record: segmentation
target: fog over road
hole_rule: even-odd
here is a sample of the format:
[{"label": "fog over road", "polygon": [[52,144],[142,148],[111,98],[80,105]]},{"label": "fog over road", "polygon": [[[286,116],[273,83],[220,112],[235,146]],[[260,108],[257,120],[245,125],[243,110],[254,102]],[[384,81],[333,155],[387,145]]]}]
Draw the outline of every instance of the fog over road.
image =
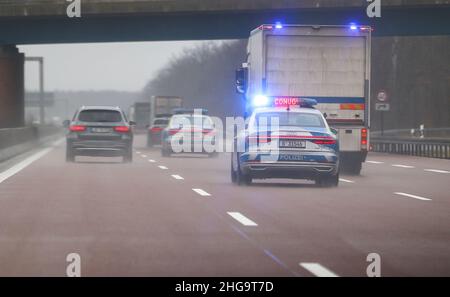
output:
[{"label": "fog over road", "polygon": [[81,255],[81,276],[318,276],[323,275],[366,276],[368,253],[378,253],[381,257],[381,276],[450,276],[450,161],[433,159],[370,153],[361,176],[342,176],[338,188],[319,188],[310,182],[283,180],[256,181],[252,186],[237,186],[230,182],[230,154],[221,154],[218,158],[192,157],[162,158],[158,149],[150,150],[144,147],[145,137],[139,134],[135,139],[134,163],[122,164],[120,158],[79,157],[76,163],[65,163],[65,142],[47,148],[41,148],[0,165],[0,276],[66,276],[66,255],[74,252]]}]

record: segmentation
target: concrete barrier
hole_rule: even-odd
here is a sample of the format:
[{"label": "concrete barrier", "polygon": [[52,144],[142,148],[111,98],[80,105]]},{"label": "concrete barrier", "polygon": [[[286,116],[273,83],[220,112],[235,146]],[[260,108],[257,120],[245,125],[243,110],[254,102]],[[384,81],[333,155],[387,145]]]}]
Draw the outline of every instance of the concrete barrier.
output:
[{"label": "concrete barrier", "polygon": [[12,128],[0,129],[0,162],[1,162],[23,153],[62,136],[63,134],[63,128],[52,126],[46,126],[38,127],[34,126],[32,127],[26,127]]}]

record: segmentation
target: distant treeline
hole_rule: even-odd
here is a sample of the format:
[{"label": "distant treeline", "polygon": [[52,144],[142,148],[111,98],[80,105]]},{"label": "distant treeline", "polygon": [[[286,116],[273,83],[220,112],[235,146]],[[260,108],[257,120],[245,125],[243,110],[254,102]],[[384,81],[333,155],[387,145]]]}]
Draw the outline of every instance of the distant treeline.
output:
[{"label": "distant treeline", "polygon": [[144,92],[147,99],[152,95],[164,95],[179,96],[183,98],[185,107],[202,108],[207,108],[210,114],[222,117],[236,115],[242,115],[243,111],[241,98],[235,91],[235,71],[246,59],[246,41],[240,41],[209,42],[205,42],[198,46],[184,50],[181,55],[172,59],[170,63],[152,80],[146,85]]}]

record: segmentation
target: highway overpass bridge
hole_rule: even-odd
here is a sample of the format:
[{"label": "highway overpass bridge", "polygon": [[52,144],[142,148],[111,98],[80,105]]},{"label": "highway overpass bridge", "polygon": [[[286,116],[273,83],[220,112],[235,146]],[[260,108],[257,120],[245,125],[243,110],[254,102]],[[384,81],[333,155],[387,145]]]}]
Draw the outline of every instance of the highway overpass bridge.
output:
[{"label": "highway overpass bridge", "polygon": [[372,25],[375,29],[374,36],[425,35],[450,34],[450,0],[382,0],[381,18],[369,18],[366,13],[369,2],[362,0],[186,0],[81,0],[81,18],[68,18],[66,11],[70,3],[65,0],[0,0],[0,44],[29,44],[52,43],[131,41],[229,39],[244,38],[248,37],[248,32],[262,23],[270,23],[278,20],[287,23],[314,24],[347,24],[352,21]]},{"label": "highway overpass bridge", "polygon": [[368,1],[360,0],[208,0],[81,0],[81,18],[69,18],[66,11],[70,3],[65,0],[0,0],[0,128],[19,126],[23,124],[23,58],[14,45],[25,44],[140,41],[226,39],[247,38],[250,30],[263,23],[271,23],[277,21],[288,23],[313,24],[347,24],[351,21],[374,26],[374,36],[446,35],[450,35],[450,0],[382,0],[381,18],[368,18],[367,13]]}]

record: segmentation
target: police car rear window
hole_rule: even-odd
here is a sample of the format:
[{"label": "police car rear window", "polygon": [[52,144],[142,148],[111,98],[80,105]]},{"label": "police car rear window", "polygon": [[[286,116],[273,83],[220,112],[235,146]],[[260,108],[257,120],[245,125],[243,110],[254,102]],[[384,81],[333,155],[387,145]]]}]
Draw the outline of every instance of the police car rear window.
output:
[{"label": "police car rear window", "polygon": [[[295,112],[272,112],[268,113],[261,113],[257,115],[256,119],[259,125],[270,125],[274,121],[270,118],[278,119],[278,125],[281,126],[306,127],[310,127],[325,128],[325,124],[321,116],[316,114]],[[264,121],[260,119],[265,118]]]}]

